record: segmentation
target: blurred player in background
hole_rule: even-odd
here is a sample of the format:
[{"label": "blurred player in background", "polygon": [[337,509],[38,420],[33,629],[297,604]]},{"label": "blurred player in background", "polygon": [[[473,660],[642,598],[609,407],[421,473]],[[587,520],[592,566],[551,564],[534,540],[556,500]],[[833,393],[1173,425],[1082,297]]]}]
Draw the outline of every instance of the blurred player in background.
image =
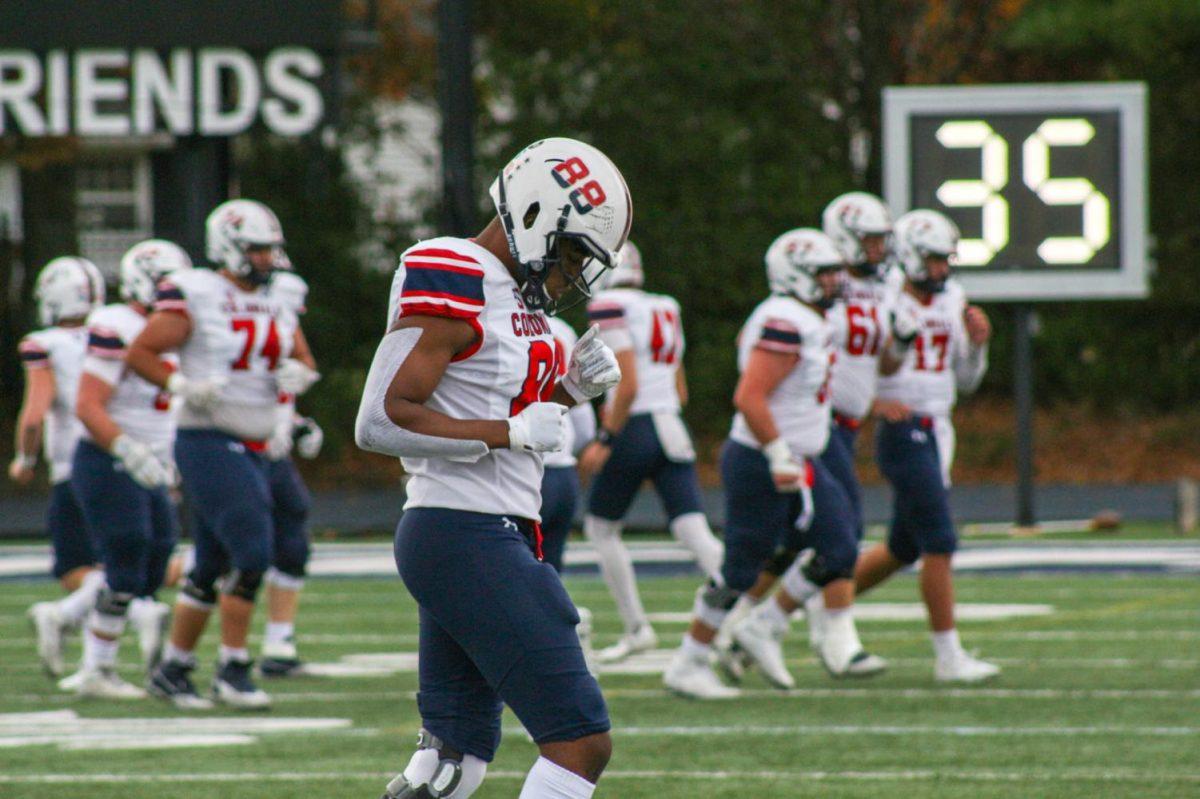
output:
[{"label": "blurred player in background", "polygon": [[[277,217],[266,206],[251,200],[232,200],[217,207],[206,220],[206,251],[217,270],[195,269],[179,273],[159,284],[154,312],[127,354],[127,364],[142,377],[182,398],[175,456],[194,521],[195,562],[176,601],[172,630],[161,661],[148,682],[150,692],[182,708],[203,708],[212,704],[198,696],[189,674],[196,666],[194,651],[213,609],[220,602],[221,640],[212,691],[215,700],[240,708],[262,708],[271,700],[252,680],[247,640],[256,597],[273,557],[274,526],[266,463],[261,454],[277,423],[279,392],[302,393],[318,376],[293,308],[269,291],[269,279],[282,258],[284,239]],[[171,373],[161,362],[163,353],[179,350],[180,370]]]},{"label": "blurred player in background", "polygon": [[62,650],[64,632],[78,627],[94,606],[96,597],[104,584],[104,574],[96,569],[100,561],[70,482],[72,462],[82,427],[75,415],[76,397],[87,344],[86,317],[105,302],[104,279],[95,265],[84,258],[67,256],[50,260],[38,275],[34,293],[42,329],[24,336],[18,347],[25,374],[25,394],[16,427],[15,456],[8,469],[9,478],[24,486],[32,480],[41,448],[49,467],[51,489],[46,519],[54,556],[53,574],[70,595],[60,600],[35,603],[28,612],[36,631],[38,656],[50,676],[62,676],[64,669]]},{"label": "blurred player in background", "polygon": [[[567,415],[567,443],[562,449],[546,453],[543,458],[542,503],[541,509],[544,561],[562,573],[565,545],[577,510],[580,487],[576,465],[576,454],[592,440],[596,431],[596,417],[590,402],[581,402],[571,408]],[[561,375],[565,373],[567,362],[566,356],[575,347],[578,337],[569,324],[557,316],[547,317],[555,340]],[[585,611],[580,607],[581,617]]]},{"label": "blurred player in background", "polygon": [[623,519],[645,479],[651,480],[664,506],[672,535],[689,549],[706,575],[718,575],[723,549],[704,516],[693,445],[680,413],[688,395],[683,365],[684,339],[679,305],[672,297],[643,291],[644,274],[641,254],[631,241],[622,249],[620,259],[602,291],[588,304],[588,319],[599,326],[602,339],[616,353],[622,374],[621,382],[609,392],[597,437],[583,452],[579,461],[584,475],[594,474],[583,529],[596,550],[603,575],[621,616],[625,632],[615,644],[596,653],[600,663],[618,662],[632,654],[654,648],[658,640],[648,620],[638,592],[631,556],[621,539]]},{"label": "blurred player in background", "polygon": [[727,511],[725,557],[720,576],[697,593],[692,623],[664,676],[665,685],[678,693],[698,698],[723,698],[737,693],[719,682],[711,667],[711,644],[739,595],[755,584],[761,566],[780,545],[797,552],[811,546],[813,557],[792,565],[775,600],[764,603],[733,628],[732,635],[773,684],[787,688],[795,684],[785,665],[780,642],[787,627],[787,615],[812,594],[830,587],[830,622],[821,657],[830,670],[843,671],[864,660],[877,670],[883,665],[861,649],[850,611],[854,597],[853,570],[858,551],[853,518],[845,489],[816,457],[825,449],[830,430],[829,369],[834,354],[831,327],[825,316],[838,291],[844,260],[831,239],[819,230],[802,228],[785,233],[773,242],[765,257],[771,296],[757,306],[738,336],[738,361],[741,374],[733,401],[738,411],[720,459]]},{"label": "blurred player in background", "polygon": [[973,657],[962,648],[955,625],[951,560],[958,541],[947,500],[956,438],[950,416],[958,391],[974,392],[986,372],[991,325],[982,309],[968,304],[961,287],[949,277],[959,238],[958,228],[947,217],[934,211],[916,210],[903,215],[895,225],[895,251],[905,276],[904,288],[896,301],[893,348],[904,363],[896,373],[880,380],[879,398],[904,405],[912,415],[884,419],[878,432],[877,453],[879,467],[894,489],[893,518],[887,541],[864,552],[854,572],[858,590],[863,593],[920,558],[921,562],[920,584],[932,631],[937,681],[978,682],[998,675],[999,667]]},{"label": "blurred player in background", "polygon": [[[147,670],[158,660],[169,607],[152,599],[163,580],[178,527],[168,489],[176,482],[172,453],[176,421],[168,394],[126,368],[124,358],[128,347],[145,325],[159,280],[193,268],[187,253],[171,242],[151,239],[138,244],[125,253],[120,264],[120,302],[97,309],[87,317],[88,347],[78,391],[76,412],[85,429],[74,456],[72,485],[104,563],[105,582],[89,615],[83,641],[83,660],[80,670],[59,685],[83,696],[121,699],[144,698],[145,691],[120,679],[116,670],[119,641],[128,621],[134,621]],[[163,358],[174,369],[178,359],[170,353]]]},{"label": "blurred player in background", "polygon": [[[311,549],[307,523],[311,502],[310,496],[291,456],[293,450],[306,460],[317,457],[323,443],[323,432],[314,420],[299,415],[296,411],[296,396],[286,393],[280,393],[277,424],[265,450],[273,508],[274,535],[273,562],[265,577],[267,617],[259,666],[263,677],[285,677],[301,673],[303,668],[295,643],[295,621]],[[281,299],[298,318],[306,312],[308,285],[291,267],[290,260],[285,257],[271,279],[270,292]]]},{"label": "blurred player in background", "polygon": [[592,329],[578,339],[559,381],[558,348],[547,320],[575,294],[587,295],[626,239],[633,210],[623,176],[603,153],[579,141],[554,137],[533,143],[507,164],[490,188],[497,214],[475,239],[443,237],[417,243],[403,254],[392,285],[387,331],[369,371],[356,426],[356,442],[364,449],[401,457],[410,479],[394,546],[398,571],[420,610],[419,705],[423,726],[416,754],[386,789],[385,798],[467,797],[478,788],[500,741],[502,704],[509,704],[540,751],[519,795],[524,799],[588,799],[611,754],[610,723],[599,685],[589,672],[575,628],[580,619],[554,568],[542,561],[539,515],[544,453],[564,448],[567,407],[598,396],[621,379],[616,359]]}]

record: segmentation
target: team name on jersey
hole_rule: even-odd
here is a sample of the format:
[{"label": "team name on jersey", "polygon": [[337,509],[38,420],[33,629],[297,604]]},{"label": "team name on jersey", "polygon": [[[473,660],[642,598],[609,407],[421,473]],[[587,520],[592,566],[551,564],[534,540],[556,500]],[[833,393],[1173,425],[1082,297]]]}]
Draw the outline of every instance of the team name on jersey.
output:
[{"label": "team name on jersey", "polygon": [[545,316],[540,314],[533,314],[523,311],[518,311],[511,314],[512,329],[515,336],[522,337],[532,337],[552,335],[549,324]]}]

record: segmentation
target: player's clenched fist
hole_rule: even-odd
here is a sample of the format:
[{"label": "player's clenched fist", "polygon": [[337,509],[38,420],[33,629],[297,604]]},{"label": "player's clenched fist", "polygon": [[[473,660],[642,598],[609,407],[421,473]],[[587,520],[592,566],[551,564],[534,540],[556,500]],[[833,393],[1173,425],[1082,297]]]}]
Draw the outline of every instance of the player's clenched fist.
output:
[{"label": "player's clenched fist", "polygon": [[568,409],[561,404],[546,402],[538,402],[531,404],[518,414],[508,419],[510,449],[534,452],[547,452],[562,449],[566,443],[567,430],[565,416]]},{"label": "player's clenched fist", "polygon": [[992,329],[989,319],[984,311],[978,306],[970,305],[964,309],[963,318],[966,331],[971,344],[977,347],[981,346],[989,341]]},{"label": "player's clenched fist", "polygon": [[562,384],[568,393],[579,403],[592,399],[617,385],[621,378],[621,372],[615,355],[609,347],[597,337],[599,329],[597,325],[592,325],[579,339],[571,353],[566,376],[562,380]]}]

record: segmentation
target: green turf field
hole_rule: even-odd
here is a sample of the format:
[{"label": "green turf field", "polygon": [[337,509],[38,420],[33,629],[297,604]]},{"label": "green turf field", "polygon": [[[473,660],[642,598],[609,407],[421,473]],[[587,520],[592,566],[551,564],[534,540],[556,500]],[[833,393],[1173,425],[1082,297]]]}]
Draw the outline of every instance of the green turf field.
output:
[{"label": "green turf field", "polygon": [[[871,682],[833,682],[808,657],[800,625],[787,643],[799,688],[785,695],[752,676],[743,700],[701,704],[669,696],[654,675],[602,676],[614,723],[615,753],[597,797],[1200,797],[1200,581],[1194,576],[963,576],[958,581],[960,603],[1052,604],[1051,615],[962,623],[964,642],[1006,667],[1000,681],[983,688],[942,689],[933,684],[928,640],[920,621],[862,621],[859,628],[866,645],[892,662],[891,671]],[[208,732],[231,731],[227,724],[301,717],[345,719],[345,727],[294,732],[251,732],[255,742],[238,745],[107,751],[61,748],[61,744],[19,745],[11,737],[37,739],[38,730],[11,718],[0,730],[0,798],[39,797],[236,799],[243,797],[377,797],[387,779],[407,762],[418,725],[415,672],[355,677],[307,677],[267,685],[276,698],[274,711],[253,716],[206,713]],[[306,587],[300,627],[302,652],[312,661],[331,662],[353,654],[411,652],[416,649],[415,608],[397,580],[317,579]],[[0,582],[0,714],[74,711],[86,719],[179,716],[154,700],[121,704],[78,701],[60,693],[36,666],[24,611],[31,602],[57,595],[49,582]],[[478,797],[514,797],[537,752],[508,713],[504,742]],[[573,596],[596,613],[597,645],[609,644],[618,630],[613,607],[599,578],[568,579]],[[687,610],[696,581],[688,577],[644,580],[642,593],[650,613]],[[867,601],[915,602],[914,578],[904,575]],[[663,646],[675,646],[683,623],[657,622]],[[137,678],[136,647],[130,639],[122,648],[126,677]],[[215,644],[209,635],[197,682],[206,688]]]}]

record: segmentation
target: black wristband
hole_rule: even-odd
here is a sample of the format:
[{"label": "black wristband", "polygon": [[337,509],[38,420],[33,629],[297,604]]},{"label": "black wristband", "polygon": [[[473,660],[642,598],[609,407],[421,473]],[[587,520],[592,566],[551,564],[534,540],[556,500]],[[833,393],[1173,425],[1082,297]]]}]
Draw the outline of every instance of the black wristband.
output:
[{"label": "black wristband", "polygon": [[615,436],[616,435],[606,428],[601,427],[598,430],[594,439],[595,442],[603,446],[611,447]]}]

